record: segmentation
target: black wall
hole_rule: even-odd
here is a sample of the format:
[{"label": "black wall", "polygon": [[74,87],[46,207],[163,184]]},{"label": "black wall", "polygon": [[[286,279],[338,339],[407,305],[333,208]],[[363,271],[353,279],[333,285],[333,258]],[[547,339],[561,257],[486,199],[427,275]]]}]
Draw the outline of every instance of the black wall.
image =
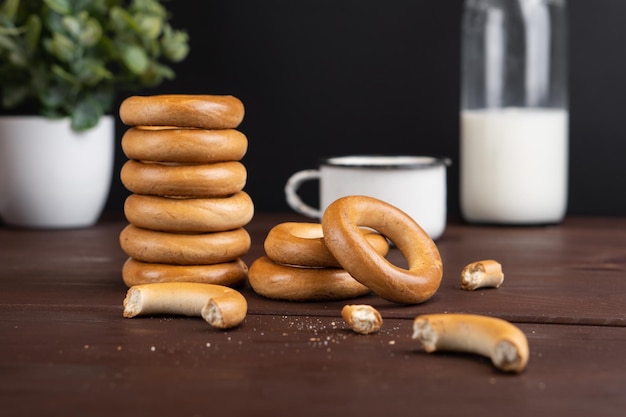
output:
[{"label": "black wall", "polygon": [[[401,153],[446,155],[454,161],[448,172],[449,212],[458,215],[458,121],[461,0],[237,0],[167,1],[174,27],[189,31],[192,52],[184,62],[175,66],[178,77],[155,90],[134,92],[128,94],[184,93],[195,94],[233,94],[243,101],[247,112],[240,129],[249,138],[249,150],[243,161],[248,169],[247,192],[252,196],[257,211],[288,211],[282,189],[291,172],[314,167],[321,156],[351,153]],[[626,215],[626,123],[626,42],[626,0],[569,0],[570,56],[570,215]],[[116,172],[107,210],[121,211],[127,192],[119,181],[119,169],[125,160],[118,143],[126,127],[118,122]],[[316,202],[313,185],[304,190],[309,201]]]}]

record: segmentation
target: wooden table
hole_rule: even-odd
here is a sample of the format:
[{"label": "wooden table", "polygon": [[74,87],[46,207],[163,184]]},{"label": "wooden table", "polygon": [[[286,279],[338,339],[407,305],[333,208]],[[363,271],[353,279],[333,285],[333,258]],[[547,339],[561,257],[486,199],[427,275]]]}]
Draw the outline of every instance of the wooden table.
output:
[{"label": "wooden table", "polygon": [[[438,244],[444,263],[444,280],[434,298],[418,306],[395,305],[372,295],[347,302],[370,303],[382,311],[385,327],[377,334],[364,336],[351,332],[340,317],[340,309],[346,302],[293,303],[268,300],[257,295],[247,286],[241,290],[249,301],[249,313],[241,327],[226,331],[215,330],[200,318],[172,317],[122,318],[122,303],[126,290],[119,273],[126,257],[119,247],[118,234],[127,223],[120,217],[103,220],[92,229],[47,231],[0,228],[0,411],[3,416],[212,416],[216,415],[283,416],[357,415],[362,416],[424,415],[429,416],[626,416],[626,218],[568,218],[561,225],[541,227],[478,227],[452,221]],[[412,320],[417,314],[435,312],[470,312],[501,317],[516,323],[528,337],[531,355],[527,369],[519,376],[498,372],[488,359],[468,354],[425,353],[411,337]],[[464,264],[489,257],[501,261],[506,279],[501,288],[468,292],[460,289],[459,274]],[[257,213],[247,228],[254,244],[244,259],[248,265],[263,253],[262,242],[272,225],[289,220],[304,220],[290,213]],[[390,259],[400,261],[400,254],[393,248]]]}]

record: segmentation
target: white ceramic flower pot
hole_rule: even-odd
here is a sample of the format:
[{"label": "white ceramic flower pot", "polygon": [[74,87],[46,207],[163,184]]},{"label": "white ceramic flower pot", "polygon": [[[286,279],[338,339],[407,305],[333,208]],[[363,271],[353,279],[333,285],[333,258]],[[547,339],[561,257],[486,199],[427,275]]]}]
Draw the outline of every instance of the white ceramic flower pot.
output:
[{"label": "white ceramic flower pot", "polygon": [[91,226],[96,223],[104,208],[111,184],[114,159],[115,122],[113,116],[109,115],[102,118],[96,127],[85,132],[77,133],[72,131],[68,119],[53,120],[38,116],[0,116],[0,216],[5,224],[22,227],[43,228],[78,228]]}]

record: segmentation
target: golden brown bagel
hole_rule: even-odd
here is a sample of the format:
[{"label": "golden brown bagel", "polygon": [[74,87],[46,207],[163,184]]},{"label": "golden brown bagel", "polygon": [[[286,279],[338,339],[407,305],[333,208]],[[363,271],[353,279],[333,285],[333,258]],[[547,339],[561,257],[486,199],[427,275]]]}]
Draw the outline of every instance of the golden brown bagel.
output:
[{"label": "golden brown bagel", "polygon": [[188,163],[209,163],[241,160],[247,151],[248,141],[244,134],[234,129],[209,130],[205,129],[160,128],[148,128],[134,127],[127,130],[123,136],[121,143],[123,151],[129,159],[148,161]]},{"label": "golden brown bagel", "polygon": [[250,267],[248,275],[249,283],[255,292],[268,298],[292,301],[309,301],[340,300],[358,297],[370,293],[369,289],[352,278],[345,270],[337,268],[313,268],[282,265],[274,262],[265,255],[255,260]]},{"label": "golden brown bagel", "polygon": [[242,121],[244,116],[244,105],[238,98],[227,95],[196,95],[172,94],[170,95],[135,96],[129,97],[122,102],[119,109],[119,114],[123,123],[130,126],[165,126],[186,127],[210,129],[236,129]]},{"label": "golden brown bagel", "polygon": [[[266,255],[275,262],[290,265],[318,267],[330,267],[341,268],[341,266],[327,248],[324,242],[321,223],[286,222],[274,226],[268,234],[264,242],[264,247]],[[387,240],[379,234],[370,230],[363,230],[364,237],[380,256],[386,256],[389,250],[389,246]]]},{"label": "golden brown bagel", "polygon": [[222,197],[231,195],[240,191],[244,188],[247,178],[247,172],[245,167],[242,163],[235,161],[193,165],[169,165],[158,163],[146,163],[133,160],[128,160],[122,167],[120,175],[123,185],[130,191],[137,194],[183,197]]},{"label": "golden brown bagel", "polygon": [[162,232],[139,228],[133,225],[128,225],[121,232],[119,237],[122,250],[130,257],[143,262],[183,265],[200,265],[213,264],[232,261],[246,254],[250,247],[251,241],[248,232],[242,228],[226,231],[195,234],[175,233]]},{"label": "golden brown bagel", "polygon": [[[383,298],[396,303],[414,304],[421,303],[431,298],[439,288],[443,273],[442,261],[436,245],[426,232],[408,215],[396,207],[378,199],[364,196],[347,196],[339,199],[330,204],[325,211],[322,218],[322,225],[326,246],[344,268],[357,280]],[[401,268],[392,264],[386,259],[378,254],[367,242],[360,231],[360,227],[369,227],[379,232],[393,242],[407,260],[408,269]]]},{"label": "golden brown bagel", "polygon": [[215,284],[227,286],[235,286],[241,284],[247,276],[248,269],[246,264],[242,260],[238,258],[232,261],[206,265],[177,265],[157,263],[145,263],[129,257],[124,264],[122,270],[122,275],[124,283],[129,287],[136,285],[163,282],[191,282]]},{"label": "golden brown bagel", "polygon": [[211,232],[235,229],[243,226],[250,222],[254,213],[254,206],[251,198],[246,192],[241,191],[228,197],[210,198],[173,198],[133,194],[127,197],[124,206],[125,216],[130,223],[138,227],[154,230],[176,232]]}]

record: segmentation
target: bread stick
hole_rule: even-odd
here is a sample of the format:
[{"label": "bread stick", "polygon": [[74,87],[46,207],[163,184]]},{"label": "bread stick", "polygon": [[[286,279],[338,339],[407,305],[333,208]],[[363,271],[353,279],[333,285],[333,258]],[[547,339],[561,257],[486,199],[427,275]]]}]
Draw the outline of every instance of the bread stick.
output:
[{"label": "bread stick", "polygon": [[170,314],[203,317],[211,326],[221,329],[226,329],[238,326],[244,320],[247,313],[247,302],[244,296],[237,290],[221,285],[185,282],[167,282],[137,285],[129,288],[123,303],[124,308],[123,317],[130,318],[141,315]]},{"label": "bread stick", "polygon": [[522,372],[526,366],[529,356],[529,349],[527,339],[523,332],[517,327],[508,321],[493,317],[471,314],[426,314],[414,318],[412,339],[420,340],[426,352],[445,351],[458,351],[472,353],[488,357],[497,368],[503,371],[514,372]]},{"label": "bread stick", "polygon": [[461,273],[461,288],[470,291],[480,288],[490,287],[495,288],[499,288],[504,279],[501,264],[494,260],[484,260],[471,263],[464,267]]}]

